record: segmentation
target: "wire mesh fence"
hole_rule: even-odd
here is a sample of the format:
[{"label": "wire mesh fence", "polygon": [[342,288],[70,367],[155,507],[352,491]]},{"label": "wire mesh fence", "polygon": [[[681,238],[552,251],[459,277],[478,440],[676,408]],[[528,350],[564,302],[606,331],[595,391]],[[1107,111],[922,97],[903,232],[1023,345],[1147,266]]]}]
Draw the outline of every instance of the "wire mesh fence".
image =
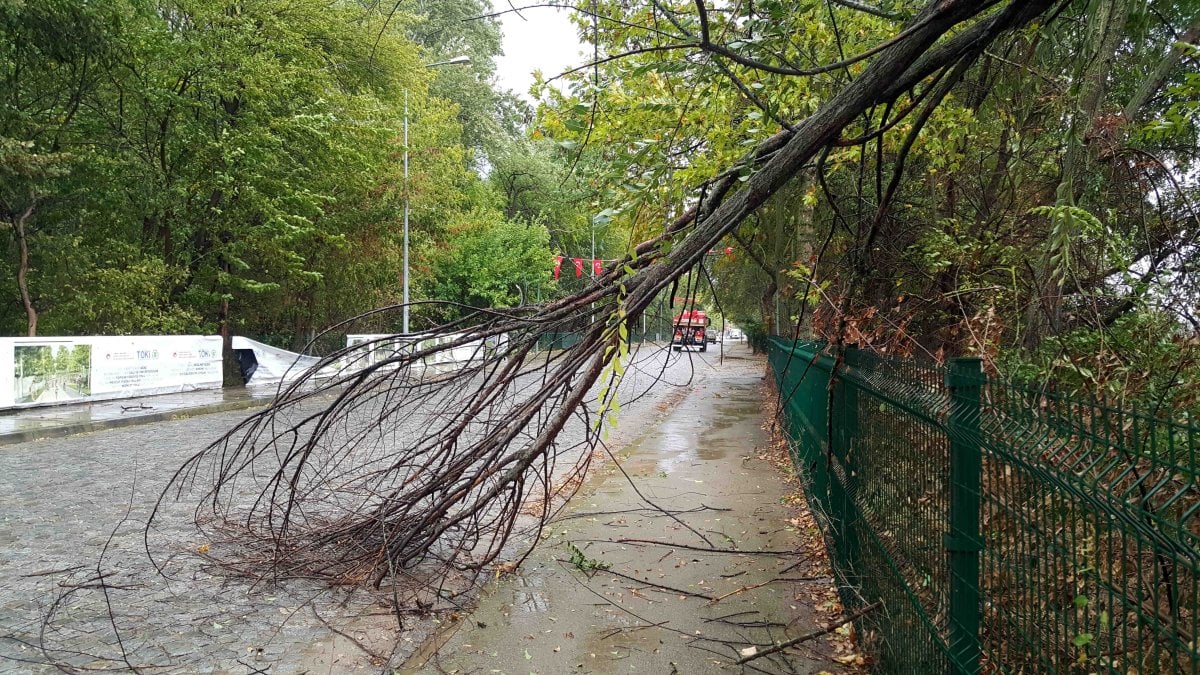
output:
[{"label": "wire mesh fence", "polygon": [[[583,338],[583,334],[578,332],[558,332],[548,333],[538,338],[537,345],[537,350],[557,350],[568,349],[579,343]],[[629,335],[629,344],[642,344],[671,339],[670,335],[666,334],[650,332],[631,331]]]},{"label": "wire mesh fence", "polygon": [[836,352],[820,344],[772,339],[769,354],[793,443],[793,459],[805,478],[808,498],[824,527],[846,611],[879,603],[858,625],[866,647],[874,653],[879,672],[1033,673],[1037,672],[1200,673],[1196,648],[1198,543],[1197,428],[1190,417],[1161,410],[1124,410],[1099,402],[983,377],[977,359],[958,359],[945,366],[883,357],[853,349]]}]

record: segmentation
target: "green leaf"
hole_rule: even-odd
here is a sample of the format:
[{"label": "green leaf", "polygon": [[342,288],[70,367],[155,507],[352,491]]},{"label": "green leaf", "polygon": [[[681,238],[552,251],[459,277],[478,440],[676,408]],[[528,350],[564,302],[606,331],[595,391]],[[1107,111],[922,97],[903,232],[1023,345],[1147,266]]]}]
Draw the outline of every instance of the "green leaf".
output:
[{"label": "green leaf", "polygon": [[614,209],[606,209],[592,216],[592,222],[594,225],[601,226],[608,225],[617,213]]}]

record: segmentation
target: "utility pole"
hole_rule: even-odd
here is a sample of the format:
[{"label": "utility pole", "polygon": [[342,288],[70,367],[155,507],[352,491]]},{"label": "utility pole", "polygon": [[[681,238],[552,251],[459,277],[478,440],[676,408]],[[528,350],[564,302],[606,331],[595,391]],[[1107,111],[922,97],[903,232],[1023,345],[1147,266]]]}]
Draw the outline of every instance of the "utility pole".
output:
[{"label": "utility pole", "polygon": [[403,161],[404,204],[403,215],[403,287],[402,332],[407,335],[409,331],[409,220],[410,207],[409,186],[409,125],[408,86],[404,90]]},{"label": "utility pole", "polygon": [[[404,88],[403,163],[404,206],[403,215],[403,285],[402,333],[409,334],[409,327],[410,275],[409,256],[409,223],[410,207],[409,184],[409,123],[408,86]],[[462,55],[448,60],[424,65],[428,69],[449,65],[465,65],[470,63],[470,56]]]}]

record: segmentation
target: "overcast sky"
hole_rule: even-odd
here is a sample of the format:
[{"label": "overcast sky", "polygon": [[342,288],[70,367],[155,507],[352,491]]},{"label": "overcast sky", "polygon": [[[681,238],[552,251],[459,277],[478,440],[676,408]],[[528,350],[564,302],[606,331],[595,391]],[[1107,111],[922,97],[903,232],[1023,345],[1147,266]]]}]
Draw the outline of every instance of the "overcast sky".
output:
[{"label": "overcast sky", "polygon": [[[548,78],[585,62],[575,27],[568,18],[568,11],[539,7],[520,11],[520,16],[510,12],[500,17],[504,34],[503,49],[505,54],[497,60],[497,76],[500,86],[512,90],[529,101],[528,91],[533,81],[532,71],[539,70]],[[507,0],[493,0],[494,9],[499,12],[509,6]],[[513,0],[512,5],[520,8],[530,1]]]}]

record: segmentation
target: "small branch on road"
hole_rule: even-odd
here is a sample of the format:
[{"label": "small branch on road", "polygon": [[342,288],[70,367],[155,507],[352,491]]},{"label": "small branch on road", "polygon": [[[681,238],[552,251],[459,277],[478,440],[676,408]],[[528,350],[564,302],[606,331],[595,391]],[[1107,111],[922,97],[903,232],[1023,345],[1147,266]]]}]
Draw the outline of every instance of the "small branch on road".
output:
[{"label": "small branch on road", "polygon": [[664,591],[698,598],[710,601],[714,599],[712,596],[653,582],[628,575],[610,569],[603,572],[606,574],[611,574],[618,577]]},{"label": "small branch on road", "polygon": [[[769,647],[765,649],[743,657],[735,663],[741,665],[760,658],[773,654],[832,632],[844,625],[859,619],[881,606],[881,602],[875,602],[855,612],[824,628]],[[751,647],[758,647],[757,644]]]},{"label": "small branch on road", "polygon": [[75,566],[58,569],[48,570],[21,575],[24,578],[28,578],[48,576],[52,576],[58,574],[71,573],[85,568],[87,566],[81,565],[77,565]]},{"label": "small branch on road", "polygon": [[[563,515],[556,519],[557,521],[600,516],[628,514],[642,514],[650,512],[662,514],[662,510],[655,507],[641,508],[624,509],[608,511],[597,511],[581,512]],[[709,511],[722,512],[730,512],[734,509],[711,507],[703,505],[689,509],[668,511],[669,515],[675,516]]]},{"label": "small branch on road", "polygon": [[638,544],[664,546],[701,552],[712,553],[748,555],[767,555],[790,556],[798,555],[799,551],[795,550],[784,550],[746,549],[748,550],[694,546],[670,542],[646,539],[629,538],[615,540],[614,543],[625,544]]},{"label": "small branch on road", "polygon": [[710,606],[727,598],[738,595],[744,592],[752,590],[766,586],[778,580],[773,579],[767,581],[742,587],[730,592],[711,599],[709,603]]},{"label": "small branch on road", "polygon": [[313,616],[325,626],[330,631],[348,640],[360,650],[377,661],[385,663],[388,659],[365,646],[362,642],[345,632],[337,628],[331,624],[323,617],[318,612],[314,605],[310,604],[308,605]]}]

